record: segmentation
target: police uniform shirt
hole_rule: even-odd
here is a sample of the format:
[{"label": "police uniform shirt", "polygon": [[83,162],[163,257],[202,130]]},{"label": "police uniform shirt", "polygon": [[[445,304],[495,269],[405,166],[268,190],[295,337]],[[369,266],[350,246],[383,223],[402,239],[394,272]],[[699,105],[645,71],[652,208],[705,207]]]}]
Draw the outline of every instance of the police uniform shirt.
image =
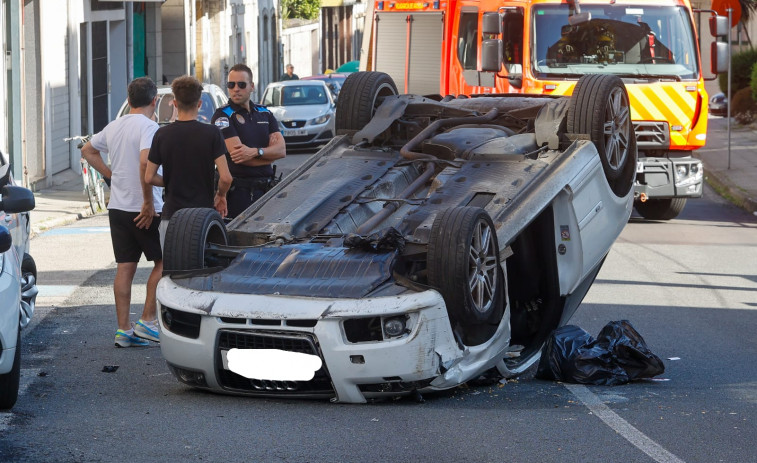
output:
[{"label": "police uniform shirt", "polygon": [[[265,107],[250,103],[251,111],[247,111],[244,107],[229,102],[229,104],[216,110],[211,120],[213,124],[220,128],[224,139],[239,137],[242,144],[254,149],[268,147],[270,134],[280,132],[278,122],[271,112]],[[259,166],[250,166],[234,163],[227,152],[227,159],[231,176],[240,178],[269,177],[273,176],[273,170],[271,165]]]}]

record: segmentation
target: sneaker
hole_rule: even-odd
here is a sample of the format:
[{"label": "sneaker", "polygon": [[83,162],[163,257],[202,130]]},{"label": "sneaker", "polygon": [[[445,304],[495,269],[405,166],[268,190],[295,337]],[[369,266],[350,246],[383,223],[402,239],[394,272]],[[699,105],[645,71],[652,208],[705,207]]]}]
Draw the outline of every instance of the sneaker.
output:
[{"label": "sneaker", "polygon": [[149,341],[141,339],[133,334],[119,328],[116,333],[115,340],[115,347],[132,347],[149,346]]},{"label": "sneaker", "polygon": [[158,342],[159,342],[159,328],[157,319],[149,322],[146,322],[141,319],[134,325],[134,333],[137,337]]}]

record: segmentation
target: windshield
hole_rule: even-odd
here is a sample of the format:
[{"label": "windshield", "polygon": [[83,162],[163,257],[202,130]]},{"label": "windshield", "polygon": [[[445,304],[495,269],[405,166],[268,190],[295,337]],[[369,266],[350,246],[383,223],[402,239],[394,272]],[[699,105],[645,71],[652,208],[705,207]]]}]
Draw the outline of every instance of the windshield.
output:
[{"label": "windshield", "polygon": [[590,73],[611,73],[626,77],[644,77],[681,80],[698,78],[699,65],[690,21],[685,9],[681,7],[669,7],[614,5],[581,5],[581,13],[590,13],[591,20],[573,25],[568,23],[570,8],[568,4],[540,6],[533,9],[534,73],[538,78],[575,77]]},{"label": "windshield", "polygon": [[330,103],[325,92],[325,88],[321,86],[305,85],[298,85],[296,86],[283,86],[279,88],[268,89],[263,98],[263,104],[267,106],[280,106],[311,105],[325,104]]}]

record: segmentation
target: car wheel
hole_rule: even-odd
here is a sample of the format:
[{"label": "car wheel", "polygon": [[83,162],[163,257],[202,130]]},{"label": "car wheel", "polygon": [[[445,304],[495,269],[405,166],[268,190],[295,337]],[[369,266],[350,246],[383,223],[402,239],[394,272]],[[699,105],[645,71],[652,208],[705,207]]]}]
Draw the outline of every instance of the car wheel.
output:
[{"label": "car wheel", "polygon": [[636,201],[634,205],[639,214],[646,219],[651,220],[669,220],[678,216],[683,209],[686,203],[686,198],[667,198],[665,199],[650,199],[644,202]]},{"label": "car wheel", "polygon": [[631,119],[628,95],[621,79],[617,76],[605,74],[592,74],[581,77],[575,87],[568,111],[567,122],[567,131],[576,134],[588,134],[598,150],[606,178],[611,184],[622,175],[628,162],[632,162],[636,158],[635,136]]},{"label": "car wheel", "polygon": [[222,218],[216,210],[209,208],[186,208],[175,212],[171,217],[166,232],[163,254],[164,274],[201,269],[216,266],[207,251],[213,245],[226,245],[228,241],[225,226]]},{"label": "car wheel", "polygon": [[360,130],[371,120],[383,97],[390,96],[398,94],[397,88],[390,75],[380,72],[357,72],[349,75],[344,82],[339,94],[336,107],[335,122],[337,133]]},{"label": "car wheel", "polygon": [[485,209],[473,207],[455,207],[441,212],[434,220],[429,241],[427,260],[428,283],[439,291],[444,298],[453,327],[462,338],[465,344],[475,345],[486,341],[493,332],[501,317],[503,296],[505,292],[504,278],[499,264],[500,256],[494,224]]},{"label": "car wheel", "polygon": [[21,313],[20,324],[21,328],[25,328],[31,320],[35,308],[36,300],[39,291],[36,284],[37,276],[37,270],[35,261],[30,255],[25,253],[22,261],[21,272],[22,270],[21,283]]},{"label": "car wheel", "polygon": [[0,375],[0,409],[11,409],[17,400],[20,381],[20,368],[21,346],[20,327],[17,333],[16,349],[12,367],[10,372]]}]

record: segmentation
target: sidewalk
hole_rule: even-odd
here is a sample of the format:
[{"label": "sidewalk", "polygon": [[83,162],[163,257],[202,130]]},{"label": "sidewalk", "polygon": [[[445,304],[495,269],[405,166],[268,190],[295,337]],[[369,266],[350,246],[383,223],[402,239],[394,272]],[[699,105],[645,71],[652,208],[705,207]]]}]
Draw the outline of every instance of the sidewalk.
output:
[{"label": "sidewalk", "polygon": [[[707,146],[694,153],[703,161],[706,179],[719,193],[747,211],[755,213],[757,208],[757,129],[753,127],[743,127],[732,123],[731,144],[731,166],[728,170],[726,118],[714,117],[709,119]],[[55,177],[57,185],[35,192],[36,206],[31,215],[33,234],[93,215],[79,175],[70,170]]]},{"label": "sidewalk", "polygon": [[757,144],[757,126],[740,126],[732,121],[731,126],[731,139],[730,170],[729,165],[727,123],[726,117],[711,117],[708,122],[708,134],[707,143],[705,147],[696,151],[695,156],[702,159],[706,181],[721,195],[740,207],[752,213],[757,212]]},{"label": "sidewalk", "polygon": [[49,229],[70,223],[93,214],[90,208],[88,198],[83,189],[82,177],[71,169],[55,176],[55,185],[34,192],[35,200],[35,209],[30,212],[32,236]]}]

